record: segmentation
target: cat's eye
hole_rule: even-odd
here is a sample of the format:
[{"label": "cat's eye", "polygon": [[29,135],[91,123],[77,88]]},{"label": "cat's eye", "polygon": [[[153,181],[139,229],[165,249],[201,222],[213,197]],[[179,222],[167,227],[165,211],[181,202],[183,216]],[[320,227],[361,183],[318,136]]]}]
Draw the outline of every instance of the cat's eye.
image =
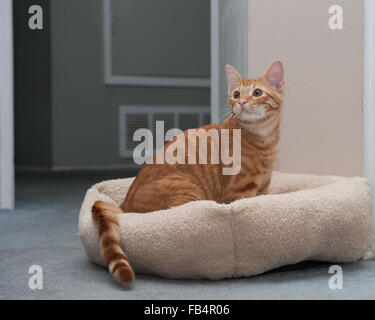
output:
[{"label": "cat's eye", "polygon": [[240,92],[239,91],[235,91],[233,95],[234,100],[235,99],[238,99],[240,96]]},{"label": "cat's eye", "polygon": [[260,97],[263,93],[264,92],[260,89],[255,89],[253,92],[253,96],[256,97]]}]

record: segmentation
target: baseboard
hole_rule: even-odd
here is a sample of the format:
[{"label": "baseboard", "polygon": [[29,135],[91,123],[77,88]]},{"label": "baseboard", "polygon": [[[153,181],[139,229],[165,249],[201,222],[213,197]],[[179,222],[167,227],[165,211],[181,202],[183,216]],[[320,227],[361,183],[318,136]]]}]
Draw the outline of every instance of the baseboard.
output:
[{"label": "baseboard", "polygon": [[133,163],[127,163],[129,164],[108,165],[96,165],[64,166],[53,166],[50,170],[56,172],[71,171],[103,171],[124,170],[134,170],[139,169],[142,167]]},{"label": "baseboard", "polygon": [[75,172],[82,171],[80,172],[89,171],[106,171],[129,170],[138,170],[142,167],[133,163],[125,163],[127,164],[103,165],[89,165],[67,166],[56,166],[48,167],[26,166],[16,166],[15,169],[17,174],[24,173],[33,172],[38,173],[38,172],[42,173],[53,172]]}]

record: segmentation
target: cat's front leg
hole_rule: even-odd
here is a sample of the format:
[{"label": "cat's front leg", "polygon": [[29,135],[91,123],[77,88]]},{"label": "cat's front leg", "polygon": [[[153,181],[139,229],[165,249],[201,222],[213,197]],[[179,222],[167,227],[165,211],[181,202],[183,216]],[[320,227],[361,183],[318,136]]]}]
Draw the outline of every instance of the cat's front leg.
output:
[{"label": "cat's front leg", "polygon": [[271,180],[270,177],[266,182],[262,183],[264,184],[260,186],[258,190],[257,195],[264,195],[268,194]]},{"label": "cat's front leg", "polygon": [[259,184],[254,181],[252,181],[245,184],[245,185],[229,188],[227,188],[223,195],[223,203],[230,203],[237,200],[256,196],[258,192],[258,185]]}]

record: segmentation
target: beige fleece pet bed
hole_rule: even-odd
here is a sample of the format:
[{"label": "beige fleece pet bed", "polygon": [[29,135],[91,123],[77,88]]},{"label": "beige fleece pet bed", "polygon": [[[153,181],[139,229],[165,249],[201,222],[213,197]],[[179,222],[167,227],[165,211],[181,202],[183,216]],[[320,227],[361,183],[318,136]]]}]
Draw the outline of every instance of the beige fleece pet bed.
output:
[{"label": "beige fleece pet bed", "polygon": [[[211,201],[197,201],[166,210],[144,214],[128,213],[119,216],[122,246],[128,257],[135,272],[153,274],[171,278],[195,279],[200,278],[217,279],[256,275],[271,269],[308,260],[315,260],[333,262],[351,262],[361,259],[373,258],[373,251],[371,247],[372,233],[372,221],[370,191],[368,181],[359,177],[347,178],[328,176],[298,175],[274,172],[269,195],[261,196],[240,200],[227,205],[221,204]],[[96,200],[103,200],[120,204],[133,180],[132,178],[107,181],[97,184],[87,191],[79,216],[79,233],[88,258],[95,263],[103,265],[98,239],[98,234],[91,217],[91,207]]]}]

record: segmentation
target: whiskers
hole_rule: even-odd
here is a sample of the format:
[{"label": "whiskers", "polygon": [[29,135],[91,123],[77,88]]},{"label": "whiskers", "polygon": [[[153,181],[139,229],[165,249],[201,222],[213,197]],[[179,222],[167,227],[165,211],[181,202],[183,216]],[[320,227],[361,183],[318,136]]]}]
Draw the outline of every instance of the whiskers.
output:
[{"label": "whiskers", "polygon": [[233,110],[231,110],[225,113],[220,117],[220,121],[221,121],[228,117],[229,116],[234,116],[234,114]]}]

